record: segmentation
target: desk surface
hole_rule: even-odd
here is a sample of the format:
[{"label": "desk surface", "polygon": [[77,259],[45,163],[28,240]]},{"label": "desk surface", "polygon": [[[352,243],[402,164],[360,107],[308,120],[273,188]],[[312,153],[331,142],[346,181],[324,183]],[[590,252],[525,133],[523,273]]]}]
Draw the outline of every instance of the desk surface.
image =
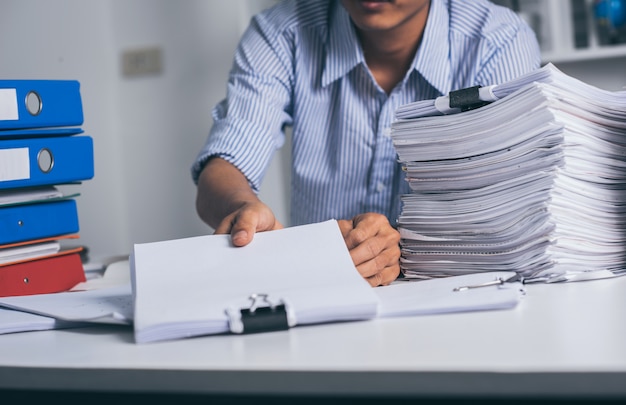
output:
[{"label": "desk surface", "polygon": [[517,308],[510,310],[463,313],[296,327],[288,331],[238,336],[212,336],[140,345],[135,344],[131,328],[109,326],[0,335],[0,389],[87,390],[127,392],[229,394],[284,394],[418,396],[522,396],[626,398],[626,276],[621,278],[549,285],[528,285],[526,295]]}]

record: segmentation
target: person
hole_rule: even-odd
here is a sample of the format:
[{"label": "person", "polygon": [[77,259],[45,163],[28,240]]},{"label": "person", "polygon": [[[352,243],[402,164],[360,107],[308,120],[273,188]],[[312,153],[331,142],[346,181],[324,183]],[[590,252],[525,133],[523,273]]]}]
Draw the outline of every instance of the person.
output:
[{"label": "person", "polygon": [[465,87],[502,83],[540,66],[540,51],[534,32],[512,11],[484,0],[284,0],[255,16],[240,41],[229,76],[226,97],[213,110],[213,124],[206,142],[190,169],[197,188],[196,209],[200,217],[219,234],[230,234],[234,246],[249,244],[256,232],[283,228],[271,209],[258,198],[261,182],[274,152],[284,144],[286,127],[292,128],[291,226],[336,218],[355,266],[372,286],[389,284],[400,275],[400,237],[395,224],[401,209],[400,195],[409,191],[389,134],[395,111],[400,105],[419,100],[431,99]]}]

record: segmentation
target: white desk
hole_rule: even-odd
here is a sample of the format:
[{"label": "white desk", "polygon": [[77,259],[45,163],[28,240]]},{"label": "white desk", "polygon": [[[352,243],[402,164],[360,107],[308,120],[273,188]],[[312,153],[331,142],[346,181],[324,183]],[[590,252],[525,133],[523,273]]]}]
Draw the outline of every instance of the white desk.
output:
[{"label": "white desk", "polygon": [[131,329],[120,327],[102,327],[22,333],[0,336],[0,389],[171,393],[301,395],[376,395],[391,398],[412,397],[525,398],[626,398],[626,276],[621,278],[564,284],[527,286],[527,295],[516,309],[510,310],[414,317],[294,328],[288,331],[239,336],[214,336],[140,345],[134,343]]}]

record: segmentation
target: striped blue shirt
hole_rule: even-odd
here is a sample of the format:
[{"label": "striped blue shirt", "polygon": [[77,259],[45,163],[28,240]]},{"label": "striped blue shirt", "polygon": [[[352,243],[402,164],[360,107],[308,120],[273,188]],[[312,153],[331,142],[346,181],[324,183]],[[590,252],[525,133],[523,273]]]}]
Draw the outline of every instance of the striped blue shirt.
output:
[{"label": "striped blue shirt", "polygon": [[286,126],[292,126],[291,226],[331,219],[347,219],[364,212],[377,212],[386,215],[395,227],[401,207],[399,195],[410,192],[389,135],[389,127],[399,106],[414,101],[433,98],[464,87],[502,83],[540,66],[540,52],[534,33],[511,11],[482,0],[432,0],[427,23],[421,44],[404,79],[388,94],[376,83],[367,67],[356,33],[349,16],[338,0],[286,0],[254,17],[239,44],[227,85],[227,97],[212,110],[214,123],[207,140],[191,168],[194,182],[209,156],[220,156],[240,169],[257,193],[273,155],[284,143]]}]

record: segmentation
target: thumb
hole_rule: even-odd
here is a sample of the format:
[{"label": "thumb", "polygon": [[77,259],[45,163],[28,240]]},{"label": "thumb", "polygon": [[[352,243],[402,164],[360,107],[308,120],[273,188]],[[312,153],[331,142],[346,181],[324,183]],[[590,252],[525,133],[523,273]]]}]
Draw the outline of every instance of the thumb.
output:
[{"label": "thumb", "polygon": [[[275,223],[276,222],[270,210],[246,209],[240,211],[234,220],[230,231],[232,243],[236,246],[245,246],[251,242],[255,233],[274,229]],[[264,208],[266,206],[260,206]]]},{"label": "thumb", "polygon": [[236,218],[232,226],[231,231],[231,239],[234,246],[244,246],[250,243],[252,240],[256,230],[257,221],[252,218],[246,218],[246,216],[242,216]]}]

